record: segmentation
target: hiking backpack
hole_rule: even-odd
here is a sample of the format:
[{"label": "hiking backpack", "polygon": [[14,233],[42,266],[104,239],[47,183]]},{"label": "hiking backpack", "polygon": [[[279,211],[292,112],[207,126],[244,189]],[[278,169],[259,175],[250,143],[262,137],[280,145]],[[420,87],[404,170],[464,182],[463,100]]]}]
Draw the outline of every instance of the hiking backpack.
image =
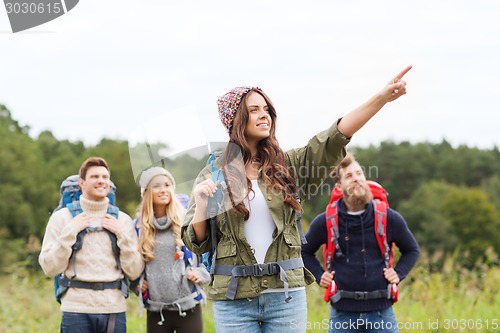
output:
[{"label": "hiking backpack", "polygon": [[[120,281],[108,282],[87,282],[72,280],[77,276],[75,264],[77,252],[82,248],[84,236],[89,232],[106,231],[110,237],[112,249],[116,259],[118,268],[122,272],[120,260],[120,250],[117,244],[117,239],[115,234],[103,228],[88,227],[78,233],[76,241],[72,248],[72,253],[69,260],[73,268],[73,276],[69,278],[64,275],[64,272],[59,274],[54,277],[54,291],[57,302],[61,303],[61,298],[68,288],[73,287],[97,290],[108,289],[121,289],[123,296],[128,297],[128,288],[125,278]],[[79,199],[81,195],[81,190],[79,186],[79,175],[73,175],[68,177],[61,183],[60,188],[61,197],[59,203],[54,212],[67,207],[74,218],[83,211],[80,205]],[[107,213],[118,219],[119,208],[115,204],[116,197],[115,196],[116,187],[112,181],[110,181],[110,190],[108,195],[109,203]]]},{"label": "hiking backpack", "polygon": [[184,194],[180,193],[182,194],[175,194],[175,196],[179,201],[183,207],[187,210],[189,205],[189,201],[190,199],[188,195],[186,194]]},{"label": "hiking backpack", "polygon": [[[394,259],[394,243],[388,244],[386,231],[387,225],[387,209],[389,205],[387,198],[387,193],[383,187],[378,183],[368,179],[366,182],[370,189],[373,197],[372,203],[374,208],[375,233],[378,245],[386,268],[392,268]],[[339,237],[338,218],[338,200],[343,197],[343,193],[339,189],[335,187],[331,194],[329,204],[327,205],[325,218],[327,231],[327,242],[323,247],[323,252],[324,266],[330,273],[332,270],[332,264],[335,258],[343,255],[338,241]],[[365,292],[364,295],[358,295],[357,292],[349,292],[337,290],[336,281],[332,281],[331,285],[325,289],[324,300],[328,302],[338,302],[342,297],[347,298],[364,299],[371,297],[370,292]],[[398,298],[397,284],[389,284],[387,290],[384,292],[375,291],[373,298],[381,298],[377,295],[382,295],[397,302]]]}]

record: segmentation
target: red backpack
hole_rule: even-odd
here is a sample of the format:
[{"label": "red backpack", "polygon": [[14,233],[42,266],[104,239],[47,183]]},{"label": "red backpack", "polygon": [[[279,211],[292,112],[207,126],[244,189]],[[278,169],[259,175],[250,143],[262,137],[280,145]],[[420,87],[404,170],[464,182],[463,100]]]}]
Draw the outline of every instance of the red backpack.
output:
[{"label": "red backpack", "polygon": [[[375,222],[375,232],[377,240],[386,268],[392,268],[394,259],[394,243],[388,244],[386,235],[387,217],[387,209],[389,205],[387,198],[387,193],[383,187],[378,183],[371,180],[366,180],[367,184],[371,191],[373,198],[372,202],[374,206]],[[339,236],[338,221],[338,213],[337,208],[339,199],[343,197],[343,193],[337,188],[332,191],[329,204],[327,205],[325,218],[326,222],[328,242],[324,245],[323,250],[324,266],[329,272],[333,271],[331,265],[335,257],[337,250],[337,256],[341,255],[341,250],[338,241]],[[337,288],[335,281],[332,281],[331,285],[325,290],[324,300],[328,302],[332,301],[337,302],[340,298],[334,299],[336,294],[340,292]],[[388,284],[387,297],[392,299],[397,303],[398,295],[397,284]],[[342,291],[342,293],[351,293]]]}]

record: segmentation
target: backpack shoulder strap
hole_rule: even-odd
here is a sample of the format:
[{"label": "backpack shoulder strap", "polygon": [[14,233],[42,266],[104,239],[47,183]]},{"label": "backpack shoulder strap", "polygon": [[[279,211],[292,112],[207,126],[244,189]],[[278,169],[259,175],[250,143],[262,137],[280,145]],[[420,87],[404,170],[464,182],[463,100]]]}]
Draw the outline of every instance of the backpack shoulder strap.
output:
[{"label": "backpack shoulder strap", "polygon": [[[76,258],[76,253],[82,248],[83,242],[83,237],[89,232],[94,231],[93,228],[87,228],[77,233],[77,238],[75,243],[72,247],[72,253],[69,260],[73,262],[74,277],[76,276],[75,262]],[[120,250],[118,246],[117,241],[116,235],[111,232],[106,230],[110,238],[112,249],[114,254],[120,271],[122,270],[120,260]],[[70,211],[73,217],[83,212],[79,201],[75,201],[65,205]],[[107,209],[107,213],[118,219],[119,208],[116,206],[110,204]]]},{"label": "backpack shoulder strap", "polygon": [[113,216],[118,219],[119,215],[119,211],[120,211],[118,207],[114,205],[110,204],[108,206],[107,213]]},{"label": "backpack shoulder strap", "polygon": [[375,227],[375,232],[378,244],[386,267],[389,268],[393,266],[394,257],[393,244],[389,245],[387,239],[387,204],[380,200],[373,200],[374,213]]},{"label": "backpack shoulder strap", "polygon": [[[296,222],[298,228],[299,234],[301,240],[301,244],[307,244],[307,239],[306,239],[303,231],[301,222],[302,216],[302,214],[300,210],[295,210]],[[298,204],[300,205],[301,202],[300,197],[298,193],[295,193],[294,197]]]},{"label": "backpack shoulder strap", "polygon": [[208,211],[209,217],[213,217],[213,216],[217,215],[219,209],[223,199],[223,191],[226,187],[224,171],[218,168],[215,164],[217,159],[221,156],[222,152],[217,152],[212,154],[211,154],[207,162],[211,167],[211,176],[212,180],[216,186],[216,191],[213,197],[209,198]]},{"label": "backpack shoulder strap", "polygon": [[207,162],[211,167],[211,177],[216,186],[216,191],[213,197],[209,198],[207,210],[207,218],[210,222],[210,229],[212,248],[211,252],[204,255],[210,266],[210,273],[214,274],[216,254],[215,255],[218,242],[217,231],[217,215],[222,204],[223,198],[223,191],[226,187],[225,178],[223,170],[216,167],[215,162],[222,154],[220,151],[215,153],[211,154]]},{"label": "backpack shoulder strap", "polygon": [[136,234],[139,238],[141,234],[141,232],[140,217],[135,217],[137,218],[133,221],[134,225],[134,228],[136,232]]},{"label": "backpack shoulder strap", "polygon": [[[122,272],[122,270],[120,258],[120,249],[117,243],[117,239],[116,235],[112,232],[108,230],[106,230],[110,238],[111,243],[113,252],[115,254],[115,258],[120,272]],[[107,210],[107,214],[109,214],[118,219],[119,215],[119,209],[116,205],[109,204]]]},{"label": "backpack shoulder strap", "polygon": [[339,255],[342,255],[338,241],[339,237],[338,222],[338,200],[337,200],[327,206],[325,217],[326,226],[327,232],[327,243],[325,244],[323,253],[324,255],[324,267],[331,271],[332,269],[331,265],[334,259],[335,252],[337,249]]},{"label": "backpack shoulder strap", "polygon": [[67,204],[66,206],[70,211],[70,212],[74,218],[75,217],[79,214],[83,212],[79,201],[74,201],[72,202]]},{"label": "backpack shoulder strap", "polygon": [[183,258],[186,266],[194,266],[194,258],[193,260],[194,255],[184,244],[182,247],[182,252],[184,253],[184,257]]}]

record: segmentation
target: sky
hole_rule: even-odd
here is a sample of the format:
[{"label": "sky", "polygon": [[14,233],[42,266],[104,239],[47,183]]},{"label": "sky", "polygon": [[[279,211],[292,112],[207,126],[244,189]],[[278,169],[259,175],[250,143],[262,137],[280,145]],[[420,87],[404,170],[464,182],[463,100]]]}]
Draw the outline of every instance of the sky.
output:
[{"label": "sky", "polygon": [[0,8],[0,104],[6,105],[20,124],[31,128],[30,135],[36,138],[41,131],[50,130],[57,139],[80,140],[89,145],[96,145],[103,137],[138,142],[145,139],[164,142],[176,152],[213,141],[227,141],[227,135],[218,118],[216,99],[232,88],[243,85],[259,86],[270,96],[278,112],[278,140],[284,149],[303,146],[309,138],[373,96],[407,65],[414,65],[405,78],[408,93],[396,101],[388,104],[362,129],[353,136],[350,146],[378,145],[383,140],[438,143],[445,139],[455,147],[462,144],[488,149],[499,146],[500,93],[500,2],[495,0],[456,1],[336,0],[300,1],[244,1],[82,0],[71,11],[52,21],[24,32],[12,33],[5,8]]}]

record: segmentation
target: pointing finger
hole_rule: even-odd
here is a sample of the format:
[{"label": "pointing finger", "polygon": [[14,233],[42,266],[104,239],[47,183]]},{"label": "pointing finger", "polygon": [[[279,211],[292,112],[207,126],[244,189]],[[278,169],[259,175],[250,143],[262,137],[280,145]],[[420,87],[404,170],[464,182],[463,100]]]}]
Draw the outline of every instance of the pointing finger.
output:
[{"label": "pointing finger", "polygon": [[408,66],[404,69],[394,78],[393,83],[396,83],[400,81],[403,77],[412,67],[412,65],[410,65]]}]

